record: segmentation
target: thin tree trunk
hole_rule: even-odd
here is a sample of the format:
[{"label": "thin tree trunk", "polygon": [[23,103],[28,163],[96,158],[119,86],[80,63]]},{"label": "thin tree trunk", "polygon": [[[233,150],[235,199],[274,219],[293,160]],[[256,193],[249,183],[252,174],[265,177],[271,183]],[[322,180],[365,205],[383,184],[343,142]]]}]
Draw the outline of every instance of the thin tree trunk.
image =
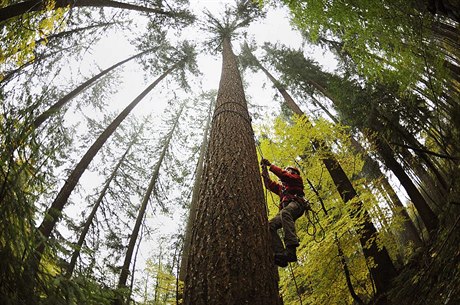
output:
[{"label": "thin tree trunk", "polygon": [[33,274],[36,274],[41,257],[45,249],[46,243],[49,238],[54,227],[58,221],[62,213],[64,207],[71,193],[74,189],[79,181],[80,178],[90,163],[103,145],[132,110],[156,85],[170,73],[179,66],[180,62],[178,62],[165,72],[150,85],[123,110],[102,133],[92,145],[81,159],[69,176],[55,199],[46,212],[43,220],[37,230],[36,237],[36,249],[32,259],[32,270]]},{"label": "thin tree trunk", "polygon": [[[353,205],[354,209],[351,216],[356,217],[361,214],[360,224],[358,231],[360,235],[360,240],[363,252],[366,259],[372,259],[376,264],[371,267],[370,271],[376,285],[377,290],[377,294],[382,294],[390,287],[390,283],[397,273],[392,261],[385,247],[379,248],[375,239],[378,233],[368,214],[364,209],[361,201],[358,201]],[[329,150],[329,154],[322,160],[332,179],[343,201],[347,203],[358,197],[357,193],[338,161]],[[274,84],[283,97],[287,106],[295,113],[309,120],[304,113],[289,94],[273,76],[259,63],[260,68]],[[328,149],[326,144],[313,139],[312,144],[314,149],[324,148]]]},{"label": "thin tree trunk", "polygon": [[[106,27],[117,24],[114,22],[106,22],[104,23],[91,25],[80,28],[77,28],[66,31],[64,31],[54,34],[49,35],[44,38],[39,39],[34,42],[35,45],[38,45],[44,42],[47,44],[51,41],[66,37],[66,36],[70,36],[74,34],[82,32],[96,28],[105,27]],[[21,49],[16,51],[16,54],[17,53],[23,50]],[[27,47],[31,46],[29,44]]]},{"label": "thin tree trunk", "polygon": [[7,71],[4,76],[4,77],[0,79],[0,88],[2,87],[15,76],[19,72],[29,66],[35,63],[37,63],[45,59],[56,55],[62,52],[67,51],[77,46],[71,46],[51,53],[45,54],[39,55],[39,56],[35,58],[30,60],[19,67],[13,70]]},{"label": "thin tree trunk", "polygon": [[222,42],[223,52],[222,71],[216,105],[214,113],[199,197],[197,215],[193,229],[189,258],[185,281],[184,305],[226,304],[281,305],[278,290],[277,275],[270,243],[267,217],[265,211],[264,195],[259,171],[254,137],[236,57],[232,51],[230,37],[225,37]]},{"label": "thin tree trunk", "polygon": [[85,240],[87,234],[92,224],[97,211],[104,198],[109,187],[111,183],[116,176],[118,170],[124,161],[131,148],[134,144],[136,140],[136,136],[130,143],[124,154],[121,157],[114,168],[111,174],[105,183],[103,188],[100,193],[94,205],[90,214],[86,220],[82,232],[81,232],[70,261],[66,269],[66,277],[69,278],[71,277],[73,272],[82,247]]},{"label": "thin tree trunk", "polygon": [[396,160],[390,147],[384,140],[377,136],[373,140],[380,155],[388,168],[392,170],[395,175],[403,186],[411,199],[429,233],[431,234],[435,232],[438,226],[438,219],[408,175],[400,164]]},{"label": "thin tree trunk", "polygon": [[[181,106],[181,107],[174,124],[166,137],[163,149],[155,166],[153,170],[151,178],[147,189],[142,200],[136,220],[135,224],[131,233],[123,265],[121,271],[118,283],[118,289],[126,288],[126,283],[129,273],[129,267],[132,259],[132,255],[134,250],[137,239],[141,225],[145,216],[145,212],[149,201],[159,176],[160,168],[166,155],[168,149],[176,128],[178,125],[180,117],[185,106],[185,104]],[[121,298],[117,298],[113,304],[118,305],[124,304]]]},{"label": "thin tree trunk", "polygon": [[386,177],[382,177],[385,179],[379,179],[377,183],[379,183],[383,188],[388,195],[395,208],[393,208],[393,212],[399,215],[403,220],[403,232],[402,232],[404,244],[407,244],[409,241],[413,243],[415,247],[419,247],[423,244],[418,231],[404,206],[396,193]]},{"label": "thin tree trunk", "polygon": [[162,254],[162,249],[160,245],[160,251],[158,259],[158,263],[157,270],[155,286],[154,291],[154,297],[153,304],[158,304],[159,293],[160,289],[160,274],[161,270]]},{"label": "thin tree trunk", "polygon": [[64,96],[51,106],[45,111],[36,118],[33,123],[34,128],[37,128],[51,116],[71,100],[95,82],[107,74],[123,64],[141,56],[156,49],[157,48],[151,48],[128,58],[115,64],[99,73],[81,84],[73,90]]},{"label": "thin tree trunk", "polygon": [[106,23],[95,24],[79,28],[75,28],[70,30],[64,31],[54,34],[45,37],[40,39],[35,42],[36,45],[44,41],[47,42],[52,41],[69,36],[96,28],[107,27],[118,24],[120,24],[116,22],[104,22]]},{"label": "thin tree trunk", "polygon": [[132,265],[131,278],[128,297],[127,304],[131,304],[130,303],[132,296],[134,283],[137,260],[141,243],[145,226],[145,222],[144,221],[141,225],[139,241],[136,248]]},{"label": "thin tree trunk", "polygon": [[356,293],[354,289],[353,285],[351,281],[351,277],[349,269],[342,249],[338,238],[336,233],[335,237],[335,241],[338,249],[338,255],[340,259],[343,268],[346,281],[349,292],[355,302],[360,305],[365,305],[365,304],[362,300]]},{"label": "thin tree trunk", "polygon": [[[363,171],[372,179],[382,186],[389,197],[393,205],[392,209],[394,213],[399,215],[403,220],[403,230],[402,235],[404,236],[403,241],[404,245],[407,245],[410,240],[416,247],[420,247],[422,244],[419,234],[414,224],[401,201],[386,177],[382,172],[377,162],[370,157],[360,143],[351,135],[351,143],[356,152],[361,153],[364,159]],[[337,124],[340,123],[338,119],[330,113],[324,105],[315,99],[316,104]]]},{"label": "thin tree trunk", "polygon": [[185,232],[184,243],[182,257],[180,265],[179,280],[185,281],[187,267],[191,241],[192,230],[196,217],[199,192],[199,188],[201,183],[203,172],[204,159],[208,142],[208,134],[210,125],[211,115],[212,111],[210,107],[209,113],[204,132],[202,142],[199,153],[198,161],[196,169],[195,178],[192,194],[192,198],[190,204],[188,217]]},{"label": "thin tree trunk", "polygon": [[[55,2],[54,9],[69,7],[108,7],[131,10],[148,13],[152,13],[170,16],[174,13],[171,12],[163,11],[162,9],[139,6],[127,3],[108,0],[80,0],[76,1],[68,0],[56,0]],[[23,15],[27,13],[41,11],[45,10],[46,1],[40,0],[27,0],[29,1],[24,1],[7,6],[0,9],[0,24],[9,19]]]}]

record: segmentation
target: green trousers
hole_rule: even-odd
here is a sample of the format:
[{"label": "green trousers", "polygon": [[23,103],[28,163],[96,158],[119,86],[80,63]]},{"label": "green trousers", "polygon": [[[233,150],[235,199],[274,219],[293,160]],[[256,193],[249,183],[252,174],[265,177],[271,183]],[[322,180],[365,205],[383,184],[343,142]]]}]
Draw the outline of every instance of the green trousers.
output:
[{"label": "green trousers", "polygon": [[299,246],[299,242],[296,234],[295,223],[296,220],[304,214],[305,208],[304,206],[296,201],[292,201],[286,204],[285,204],[284,208],[279,211],[277,215],[272,218],[269,222],[269,226],[271,235],[271,242],[274,253],[281,253],[284,251],[284,247],[279,235],[278,234],[279,229],[283,228],[284,234],[284,243],[286,247],[291,246],[295,247]]}]

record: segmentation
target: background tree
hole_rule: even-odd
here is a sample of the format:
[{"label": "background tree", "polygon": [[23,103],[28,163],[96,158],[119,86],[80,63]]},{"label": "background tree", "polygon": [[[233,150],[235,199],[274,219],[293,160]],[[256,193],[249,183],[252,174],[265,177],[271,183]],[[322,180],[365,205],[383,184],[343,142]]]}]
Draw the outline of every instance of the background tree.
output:
[{"label": "background tree", "polygon": [[[373,261],[374,265],[369,268],[373,279],[375,283],[378,295],[383,295],[388,288],[393,277],[396,276],[396,271],[386,249],[378,246],[376,240],[378,238],[377,231],[366,209],[365,209],[354,187],[328,144],[324,141],[313,139],[311,143],[313,150],[321,150],[324,155],[322,162],[326,168],[335,184],[340,195],[345,203],[351,203],[350,214],[356,218],[357,225],[356,229],[360,236],[360,240],[363,252],[366,259]],[[286,104],[292,112],[304,119],[306,124],[311,124],[309,119],[296,103],[287,91],[250,52],[249,48],[246,44],[244,48],[248,60],[252,62],[252,65],[262,70],[283,97]]]},{"label": "background tree", "polygon": [[[372,132],[372,137],[371,142],[377,143],[375,147],[387,166],[393,171],[406,189],[417,209],[423,215],[422,219],[430,232],[436,230],[437,224],[437,217],[427,203],[425,199],[402,167],[396,160],[383,134],[383,129],[378,120],[386,113],[394,113],[394,111],[376,110],[379,114],[373,112],[369,113],[369,107],[373,106],[373,101],[378,101],[379,105],[386,103],[390,106],[390,103],[385,102],[387,95],[390,99],[394,98],[394,93],[390,94],[384,94],[379,97],[372,95],[366,97],[362,94],[363,90],[356,84],[351,83],[344,79],[324,72],[316,65],[310,61],[306,60],[301,52],[291,51],[286,50],[279,52],[272,48],[267,47],[271,60],[281,71],[285,72],[283,78],[299,90],[309,90],[306,92],[318,92],[329,99],[339,113],[344,113],[341,111],[351,111],[355,113],[360,109],[364,111],[358,115],[352,115],[353,118],[358,118],[362,124],[355,124],[350,122],[351,126],[356,126],[362,133]],[[298,64],[292,64],[300,62],[304,63],[303,67],[310,67],[305,69],[298,69]],[[346,91],[343,84],[349,84],[350,91]],[[352,106],[352,100],[356,101],[358,105]],[[373,87],[371,84],[368,90],[374,92]],[[386,128],[387,133],[391,132],[391,128]],[[341,110],[340,105],[349,110]],[[397,116],[401,117],[402,111],[399,111]],[[344,118],[344,122],[348,122],[348,118]],[[401,105],[402,110],[405,105]]]},{"label": "background tree", "polygon": [[[170,149],[170,142],[176,130],[180,118],[186,104],[182,104],[178,111],[171,128],[161,143],[163,147],[154,169],[153,170],[146,192],[143,197],[132,233],[130,235],[129,243],[127,249],[124,262],[122,267],[117,288],[121,290],[126,287],[126,283],[129,273],[129,267],[132,261],[135,244],[142,242],[138,238],[140,229],[145,216],[145,214],[149,200],[155,187],[159,176],[160,168],[166,155],[167,150]],[[114,304],[122,304],[124,303],[121,297],[115,300]]]}]

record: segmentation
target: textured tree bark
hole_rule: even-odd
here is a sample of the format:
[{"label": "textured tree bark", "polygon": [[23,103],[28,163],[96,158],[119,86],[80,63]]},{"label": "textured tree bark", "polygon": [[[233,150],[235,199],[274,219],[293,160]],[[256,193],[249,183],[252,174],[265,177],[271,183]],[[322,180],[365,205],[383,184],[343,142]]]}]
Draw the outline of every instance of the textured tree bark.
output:
[{"label": "textured tree bark", "polygon": [[231,48],[230,37],[223,39],[223,65],[216,106],[214,113],[198,203],[197,214],[193,231],[184,291],[184,304],[189,305],[237,304],[266,305],[281,305],[278,291],[277,276],[269,239],[268,222],[265,210],[264,196],[259,171],[252,128],[236,58]]},{"label": "textured tree bark", "polygon": [[206,150],[208,143],[208,136],[210,124],[211,114],[212,109],[210,107],[202,142],[200,149],[198,161],[195,176],[195,180],[192,192],[192,199],[191,199],[185,233],[183,250],[182,257],[180,265],[179,280],[185,281],[185,277],[187,268],[188,260],[190,249],[191,240],[193,225],[194,224],[197,212],[197,207],[202,174],[203,174],[203,168]]}]

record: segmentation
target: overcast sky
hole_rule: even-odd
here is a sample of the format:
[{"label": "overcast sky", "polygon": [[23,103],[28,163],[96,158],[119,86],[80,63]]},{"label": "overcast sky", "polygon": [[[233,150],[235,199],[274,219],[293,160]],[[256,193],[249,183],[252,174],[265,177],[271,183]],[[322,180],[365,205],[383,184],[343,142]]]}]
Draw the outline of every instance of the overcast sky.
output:
[{"label": "overcast sky", "polygon": [[[129,39],[135,38],[126,33],[122,34],[108,32],[107,37],[103,38],[91,52],[92,60],[76,63],[78,72],[87,77],[95,72],[97,68],[104,69],[136,53],[135,47],[130,45]],[[270,9],[267,18],[251,25],[248,30],[248,38],[253,38],[259,46],[265,42],[280,43],[295,48],[300,48],[303,44],[299,33],[291,29],[287,9]],[[120,75],[118,93],[110,99],[110,107],[122,109],[146,87],[156,76],[145,80],[145,74],[140,65],[133,63],[129,63]],[[201,53],[198,57],[198,66],[203,75],[191,82],[193,86],[191,92],[176,92],[178,96],[183,98],[211,90],[217,90],[221,72],[221,56]],[[247,85],[246,95],[251,104],[262,106],[268,109],[279,107],[279,102],[272,100],[276,91],[271,89],[271,85],[262,73],[250,74],[244,74],[244,80]],[[131,115],[144,115],[148,113],[152,113],[161,118],[167,99],[161,99],[169,94],[160,94],[155,88],[135,109]],[[171,218],[160,215],[149,215],[147,222],[150,226],[160,228],[159,235],[174,233],[186,224],[180,222],[180,211]],[[207,9],[216,16],[222,13],[225,3],[233,3],[233,1],[197,1],[191,1],[191,7],[200,20],[202,20],[203,10]],[[335,67],[335,61],[331,55],[326,53],[318,48],[306,46],[304,50],[306,56],[312,57],[331,72]],[[142,244],[137,264],[140,269],[144,266],[145,260],[158,250],[157,240],[145,240]],[[195,41],[199,46],[206,34],[192,27],[184,31],[183,36],[189,40]],[[96,185],[97,177],[94,173],[87,171],[82,179],[84,188],[92,188]],[[82,118],[74,116],[70,110],[65,118],[70,122],[76,122]],[[89,108],[86,115],[97,119],[98,114]],[[234,51],[238,55],[240,41],[233,41]],[[138,31],[143,26],[145,19],[140,18],[137,22]],[[68,208],[65,213],[72,213]],[[269,84],[263,88],[264,83]]]}]

